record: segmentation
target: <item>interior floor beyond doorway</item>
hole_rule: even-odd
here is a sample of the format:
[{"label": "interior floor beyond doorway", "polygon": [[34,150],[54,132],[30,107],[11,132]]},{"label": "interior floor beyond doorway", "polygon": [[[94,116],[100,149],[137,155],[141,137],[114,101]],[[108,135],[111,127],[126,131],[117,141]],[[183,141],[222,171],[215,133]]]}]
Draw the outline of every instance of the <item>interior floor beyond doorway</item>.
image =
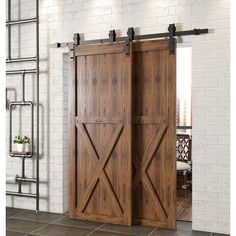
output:
[{"label": "interior floor beyond doorway", "polygon": [[177,209],[177,214],[176,219],[180,221],[186,221],[191,222],[192,220],[192,193],[190,189],[184,190],[180,189],[182,190],[177,190],[177,201],[176,205]]}]

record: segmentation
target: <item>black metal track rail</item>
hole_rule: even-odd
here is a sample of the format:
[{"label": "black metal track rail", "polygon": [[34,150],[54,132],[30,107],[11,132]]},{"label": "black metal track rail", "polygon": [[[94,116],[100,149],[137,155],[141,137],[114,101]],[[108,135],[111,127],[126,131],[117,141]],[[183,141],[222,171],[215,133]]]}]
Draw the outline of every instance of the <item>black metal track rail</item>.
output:
[{"label": "black metal track rail", "polygon": [[206,28],[202,29],[196,29],[181,31],[176,31],[176,29],[175,24],[169,24],[168,31],[168,32],[152,34],[140,35],[135,35],[135,32],[133,28],[128,28],[127,35],[128,36],[120,37],[116,37],[116,33],[115,30],[110,30],[109,33],[109,38],[99,39],[90,40],[86,40],[82,41],[80,38],[80,34],[78,33],[74,34],[73,40],[75,41],[71,42],[68,42],[51,44],[51,47],[54,48],[71,47],[74,45],[81,45],[100,44],[116,42],[120,42],[138,40],[152,39],[163,38],[168,38],[169,40],[169,50],[170,54],[174,54],[173,48],[174,50],[173,44],[174,46],[174,37],[186,36],[191,35],[195,35],[206,34],[210,31]]}]

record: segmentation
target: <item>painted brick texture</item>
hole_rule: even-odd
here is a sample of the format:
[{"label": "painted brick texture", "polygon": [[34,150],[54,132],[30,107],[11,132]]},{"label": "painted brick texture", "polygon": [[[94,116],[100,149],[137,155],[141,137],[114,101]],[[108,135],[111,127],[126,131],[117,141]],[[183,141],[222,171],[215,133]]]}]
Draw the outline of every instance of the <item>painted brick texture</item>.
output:
[{"label": "painted brick texture", "polygon": [[[193,53],[192,64],[193,142],[193,229],[223,233],[229,233],[230,192],[229,187],[230,183],[229,176],[230,166],[229,149],[229,95],[230,84],[229,73],[229,0],[106,0],[40,0],[40,66],[41,70],[40,79],[40,176],[42,180],[40,187],[41,198],[40,202],[41,210],[53,212],[65,212],[68,208],[68,118],[67,114],[68,74],[68,60],[67,49],[55,49],[49,48],[50,43],[72,41],[73,33],[78,32],[83,34],[84,39],[105,38],[110,29],[116,29],[118,36],[125,35],[128,27],[135,26],[137,34],[157,33],[167,31],[168,24],[175,22],[178,30],[186,30],[190,28],[211,28],[211,33],[207,35],[182,37],[179,41],[185,45],[191,45]],[[35,34],[34,26],[12,26],[12,50],[13,56],[34,56]],[[34,0],[12,0],[13,19],[33,17],[35,8]],[[16,134],[20,132],[27,134],[29,130],[29,117],[27,111],[15,110],[13,126]],[[34,209],[34,200],[7,197],[7,205],[24,208]],[[7,174],[12,175],[20,172],[20,160],[12,159],[7,154]],[[27,76],[26,83],[26,98],[35,100],[35,81],[33,76]],[[21,93],[21,82],[20,77],[15,76],[7,79],[7,87],[17,88],[17,98],[20,99]],[[34,160],[28,160],[26,164],[27,175],[31,176],[35,174],[33,170]],[[34,187],[24,186],[25,191],[34,191]],[[16,190],[16,186],[8,184],[6,188]],[[9,100],[14,99],[14,93],[9,91]],[[25,67],[33,67],[32,63],[25,63]],[[11,69],[18,68],[20,65],[11,65]],[[20,120],[20,111],[24,117]]]}]

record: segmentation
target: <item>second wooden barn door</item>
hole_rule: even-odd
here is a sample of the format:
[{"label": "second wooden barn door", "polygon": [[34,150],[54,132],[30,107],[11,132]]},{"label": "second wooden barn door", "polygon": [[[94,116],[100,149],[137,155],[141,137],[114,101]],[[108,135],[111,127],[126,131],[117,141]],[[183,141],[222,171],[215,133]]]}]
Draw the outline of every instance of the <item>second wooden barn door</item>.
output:
[{"label": "second wooden barn door", "polygon": [[[73,102],[71,116],[75,118],[76,130],[71,129],[72,133],[71,139],[76,140],[75,147],[75,162],[74,159],[74,152],[71,152],[71,179],[70,217],[80,219],[104,222],[127,225],[131,225],[132,198],[131,194],[132,190],[131,184],[132,180],[131,165],[132,167],[131,151],[131,56],[125,56],[123,43],[115,43],[117,44],[97,45],[84,45],[74,47],[74,82],[71,83],[71,91],[75,86],[74,97],[72,93],[71,98]],[[73,105],[75,110],[73,115]]]},{"label": "second wooden barn door", "polygon": [[133,74],[134,78],[133,85],[133,155],[134,174],[133,185],[134,194],[133,207],[133,211],[134,223],[161,227],[175,229],[176,221],[176,204],[175,200],[176,186],[176,167],[175,144],[176,140],[175,111],[176,102],[175,55],[169,55],[168,48],[168,40],[153,40],[155,41],[133,42]]}]

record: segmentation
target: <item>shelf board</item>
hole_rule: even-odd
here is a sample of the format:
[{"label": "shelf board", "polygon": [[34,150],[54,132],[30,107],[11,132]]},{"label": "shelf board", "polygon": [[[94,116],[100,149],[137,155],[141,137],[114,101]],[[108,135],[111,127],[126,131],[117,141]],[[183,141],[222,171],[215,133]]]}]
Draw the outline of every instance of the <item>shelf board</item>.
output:
[{"label": "shelf board", "polygon": [[12,157],[29,157],[27,158],[33,157],[31,155],[33,154],[30,152],[24,152],[12,151],[8,154]]}]

